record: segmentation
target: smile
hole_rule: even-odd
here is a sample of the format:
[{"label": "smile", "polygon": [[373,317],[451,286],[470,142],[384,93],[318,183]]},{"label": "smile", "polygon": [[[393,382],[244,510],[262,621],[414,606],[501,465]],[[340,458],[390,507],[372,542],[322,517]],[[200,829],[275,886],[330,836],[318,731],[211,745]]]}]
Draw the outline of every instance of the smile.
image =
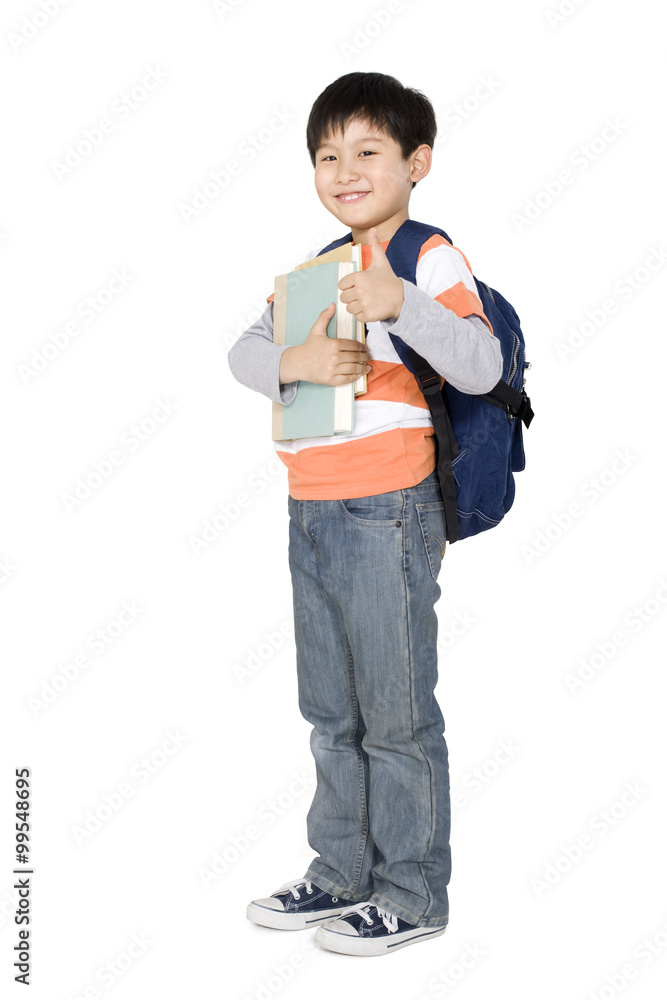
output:
[{"label": "smile", "polygon": [[357,202],[364,198],[369,192],[349,192],[351,193],[337,195],[335,196],[337,200],[346,203],[352,203]]}]

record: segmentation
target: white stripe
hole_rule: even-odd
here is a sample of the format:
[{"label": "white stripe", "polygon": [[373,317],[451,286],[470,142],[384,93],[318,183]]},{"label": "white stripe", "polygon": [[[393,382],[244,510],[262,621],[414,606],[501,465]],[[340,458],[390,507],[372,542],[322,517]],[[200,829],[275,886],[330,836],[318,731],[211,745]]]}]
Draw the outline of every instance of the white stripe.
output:
[{"label": "white stripe", "polygon": [[273,441],[275,450],[294,454],[306,448],[336,445],[398,428],[433,426],[430,412],[426,409],[399,402],[376,400],[355,400],[355,428],[352,433],[318,437],[301,438],[294,441]]},{"label": "white stripe", "polygon": [[402,364],[402,360],[396,351],[388,333],[386,321],[367,323],[368,330],[367,341],[367,345],[372,360]]},{"label": "white stripe", "polygon": [[416,285],[434,298],[460,282],[477,295],[477,288],[471,272],[467,266],[460,251],[446,244],[442,244],[427,250],[417,264],[416,275]]},{"label": "white stripe", "polygon": [[[478,294],[474,279],[460,251],[445,243],[429,249],[418,262],[416,270],[416,285],[433,299],[461,282],[476,295]],[[368,328],[367,345],[373,360],[403,364],[389,336],[387,321],[367,323]]]}]

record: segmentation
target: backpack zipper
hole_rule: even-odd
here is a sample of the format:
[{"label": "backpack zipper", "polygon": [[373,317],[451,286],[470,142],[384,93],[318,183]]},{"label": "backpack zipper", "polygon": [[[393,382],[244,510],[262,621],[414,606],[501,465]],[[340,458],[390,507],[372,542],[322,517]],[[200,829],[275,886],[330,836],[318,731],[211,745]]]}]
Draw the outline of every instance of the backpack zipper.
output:
[{"label": "backpack zipper", "polygon": [[526,378],[525,375],[526,371],[532,367],[531,363],[524,360],[523,366],[522,381],[522,393],[525,389]]},{"label": "backpack zipper", "polygon": [[[510,328],[512,334],[514,339],[510,368],[507,380],[507,384],[511,385],[518,369],[518,363],[520,347],[520,341],[518,335]],[[497,308],[497,304],[492,288],[479,278],[480,283],[487,291],[493,303]],[[511,422],[513,420],[513,416],[508,406],[507,413]],[[523,377],[522,392],[525,388],[525,373],[522,373]],[[530,364],[524,360],[524,369],[529,368]]]},{"label": "backpack zipper", "polygon": [[511,329],[514,339],[514,345],[510,369],[507,381],[510,386],[515,376],[518,366],[518,357],[520,346],[519,336],[513,331]]},{"label": "backpack zipper", "polygon": [[493,291],[485,282],[480,279],[478,279],[483,286],[486,290],[494,304],[497,305]]}]

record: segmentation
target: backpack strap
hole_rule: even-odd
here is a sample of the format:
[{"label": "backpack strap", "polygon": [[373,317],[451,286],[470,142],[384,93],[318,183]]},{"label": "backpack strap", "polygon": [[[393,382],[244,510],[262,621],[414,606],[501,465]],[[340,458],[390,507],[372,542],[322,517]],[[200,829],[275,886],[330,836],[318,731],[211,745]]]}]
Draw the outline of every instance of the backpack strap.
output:
[{"label": "backpack strap", "polygon": [[443,502],[447,541],[453,544],[459,537],[457,504],[457,485],[453,470],[453,460],[461,452],[454,435],[445,395],[441,392],[440,383],[441,377],[425,359],[412,350],[414,368],[413,373],[426,400],[430,411],[434,429],[436,452],[436,466]]},{"label": "backpack strap", "polygon": [[332,242],[319,251],[316,256],[320,256],[349,242],[352,242],[352,234],[350,231],[348,234]]},{"label": "backpack strap", "polygon": [[[448,543],[458,541],[459,531],[457,505],[457,485],[453,470],[453,460],[461,453],[453,431],[446,397],[441,390],[441,377],[427,361],[395,335],[390,333],[390,337],[401,359],[414,375],[425,398],[430,412],[434,430],[436,453],[436,469],[444,506],[444,518]],[[433,234],[441,235],[452,245],[450,237],[441,229],[408,219],[398,229],[387,246],[386,255],[396,275],[415,284],[417,263],[422,246]]]},{"label": "backpack strap", "polygon": [[[426,360],[419,355],[395,334],[388,333],[401,360],[416,378],[430,411],[434,430],[436,454],[436,466],[444,507],[444,516],[447,540],[451,543],[459,539],[457,504],[457,485],[453,470],[453,460],[460,452],[454,435],[445,397],[440,388],[441,377]],[[443,230],[409,219],[398,228],[391,238],[386,249],[386,256],[395,274],[415,284],[417,263],[421,247],[434,234],[442,235],[451,245],[451,240]],[[352,241],[352,232],[331,243],[322,250],[319,255]]]},{"label": "backpack strap", "polygon": [[534,415],[529,398],[525,393],[514,389],[501,379],[487,394],[479,394],[479,398],[483,399],[506,410],[512,417],[519,417],[528,429]]}]

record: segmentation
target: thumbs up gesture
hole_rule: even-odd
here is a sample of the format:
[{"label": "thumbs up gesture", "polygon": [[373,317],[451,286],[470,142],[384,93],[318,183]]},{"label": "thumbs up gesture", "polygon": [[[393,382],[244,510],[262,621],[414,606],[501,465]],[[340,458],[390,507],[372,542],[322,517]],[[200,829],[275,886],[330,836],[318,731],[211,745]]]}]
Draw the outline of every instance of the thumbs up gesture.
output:
[{"label": "thumbs up gesture", "polygon": [[363,323],[397,318],[402,308],[404,297],[402,281],[395,274],[385,254],[375,228],[369,230],[369,245],[372,251],[372,260],[368,268],[346,275],[339,281],[338,286],[341,291],[341,301],[345,303],[348,311]]}]

